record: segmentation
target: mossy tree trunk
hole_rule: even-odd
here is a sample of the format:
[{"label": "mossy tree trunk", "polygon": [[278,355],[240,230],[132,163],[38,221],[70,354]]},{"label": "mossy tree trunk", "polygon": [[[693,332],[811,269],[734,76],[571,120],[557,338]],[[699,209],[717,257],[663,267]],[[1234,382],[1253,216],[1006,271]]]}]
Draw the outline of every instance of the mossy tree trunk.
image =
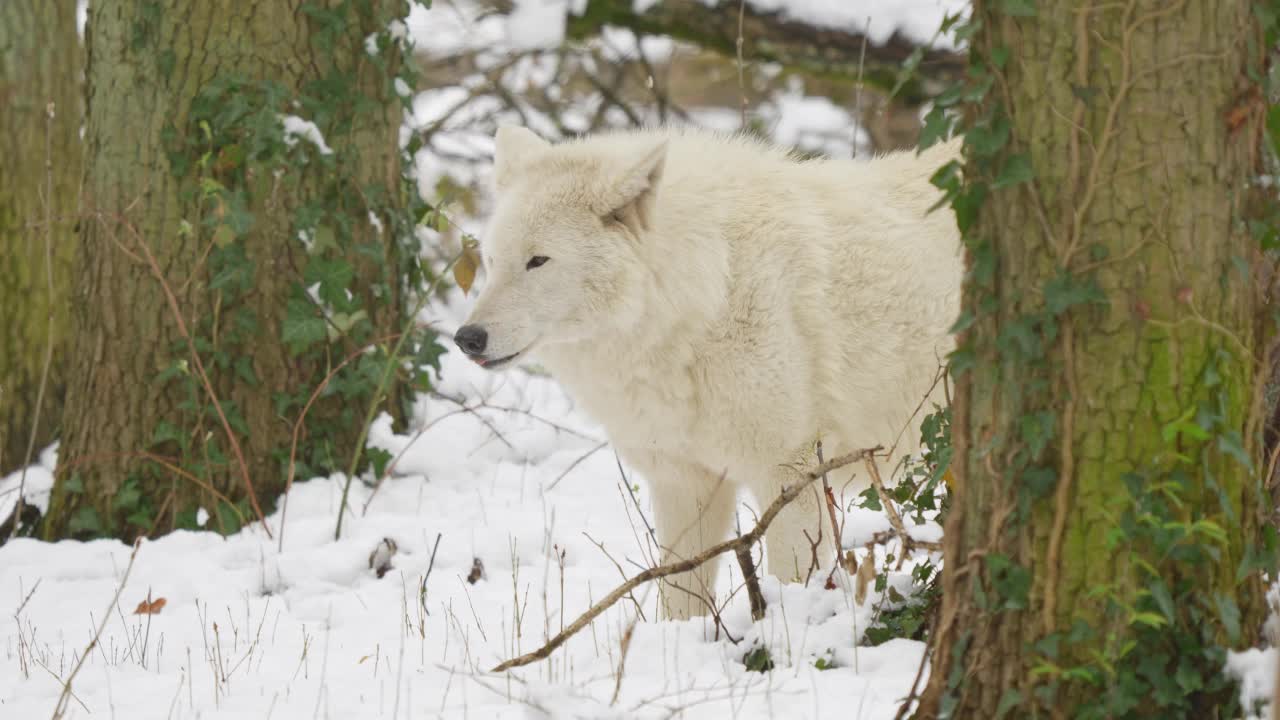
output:
[{"label": "mossy tree trunk", "polygon": [[[105,533],[124,537],[191,525],[199,506],[213,511],[214,527],[230,530],[269,506],[285,485],[293,427],[312,391],[347,357],[403,329],[401,239],[411,233],[398,136],[404,106],[393,85],[405,49],[385,31],[405,6],[393,0],[239,2],[235,0],[95,0],[90,4],[86,183],[74,293],[75,310],[65,441],[45,536]],[[346,468],[360,432],[378,367],[370,354],[349,366],[362,380],[336,378],[311,408],[299,453],[300,475]],[[306,137],[282,132],[284,114],[315,122],[333,153]]]},{"label": "mossy tree trunk", "polygon": [[[81,171],[81,75],[84,55],[75,25],[75,0],[10,0],[0,4],[0,154],[5,169],[0,174],[0,309],[0,420],[0,475],[23,464],[33,429],[36,452],[53,440],[61,413],[65,375],[62,370],[70,306],[66,296],[75,245],[73,230]],[[46,360],[46,351],[52,346],[53,354],[37,428],[36,404]],[[53,290],[49,290],[48,274],[52,274]]]},{"label": "mossy tree trunk", "polygon": [[1261,37],[1246,0],[1139,0],[1122,3],[1014,3],[979,0],[971,61],[977,86],[990,88],[970,110],[963,181],[955,205],[970,258],[955,371],[953,508],[945,532],[944,600],[933,639],[932,672],[918,717],[1213,717],[1234,697],[1222,674],[1223,648],[1251,644],[1264,614],[1258,543],[1263,506],[1257,459],[1256,365],[1250,259],[1255,255],[1240,212],[1256,167],[1261,108],[1248,72]]}]

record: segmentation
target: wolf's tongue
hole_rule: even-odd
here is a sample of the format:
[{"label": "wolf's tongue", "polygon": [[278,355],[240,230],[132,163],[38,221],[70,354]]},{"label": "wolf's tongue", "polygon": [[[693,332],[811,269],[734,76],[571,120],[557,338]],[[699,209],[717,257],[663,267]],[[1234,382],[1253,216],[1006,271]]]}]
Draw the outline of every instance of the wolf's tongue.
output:
[{"label": "wolf's tongue", "polygon": [[473,361],[478,365],[483,366],[487,364],[487,362],[485,359],[478,357],[472,357]]}]

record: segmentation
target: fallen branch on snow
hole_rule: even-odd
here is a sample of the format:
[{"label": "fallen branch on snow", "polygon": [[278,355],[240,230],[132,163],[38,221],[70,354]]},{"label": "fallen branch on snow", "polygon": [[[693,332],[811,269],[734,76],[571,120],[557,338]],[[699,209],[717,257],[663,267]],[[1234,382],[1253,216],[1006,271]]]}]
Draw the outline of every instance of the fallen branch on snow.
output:
[{"label": "fallen branch on snow", "polygon": [[694,557],[649,568],[623,583],[581,615],[574,622],[537,650],[506,661],[493,668],[491,672],[501,672],[545,659],[572,636],[587,626],[597,617],[640,585],[667,576],[691,571],[726,552],[747,549],[760,540],[778,513],[813,483],[828,472],[861,460],[867,460],[884,448],[876,446],[832,459],[807,472],[805,480],[784,489],[761,515],[754,528],[747,533],[709,548]]}]

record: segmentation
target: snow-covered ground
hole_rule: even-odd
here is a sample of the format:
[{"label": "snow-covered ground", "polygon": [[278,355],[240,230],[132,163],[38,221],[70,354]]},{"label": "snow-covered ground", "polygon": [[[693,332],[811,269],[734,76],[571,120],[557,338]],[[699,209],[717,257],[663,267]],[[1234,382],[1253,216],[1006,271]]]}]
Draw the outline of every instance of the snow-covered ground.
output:
[{"label": "snow-covered ground", "polygon": [[[643,717],[665,717],[684,709],[686,717],[891,718],[915,677],[924,645],[901,639],[876,647],[858,647],[877,596],[857,606],[845,577],[836,590],[764,580],[769,615],[753,624],[744,592],[734,595],[722,617],[731,640],[710,621],[658,622],[656,589],[647,586],[617,605],[544,661],[501,675],[486,672],[503,659],[535,649],[622,581],[652,562],[651,516],[643,479],[622,474],[599,429],[577,412],[552,380],[521,370],[490,374],[452,353],[445,357],[439,393],[452,399],[421,397],[412,432],[393,436],[385,418],[375,426],[373,443],[400,455],[393,476],[378,491],[356,482],[341,541],[332,538],[343,478],[317,478],[294,486],[283,523],[279,511],[267,520],[282,545],[254,525],[229,538],[209,532],[179,532],[142,544],[116,604],[111,602],[129,565],[130,547],[116,541],[45,543],[20,539],[0,547],[0,718],[47,717],[100,622],[106,627],[73,681],[69,715],[130,718]],[[857,546],[888,523],[875,513],[851,514],[844,544]],[[369,566],[370,555],[385,537],[398,546],[382,579]],[[776,667],[769,674],[747,670],[742,657],[759,645],[768,648]],[[455,323],[465,301],[432,314],[444,325]],[[737,567],[726,565],[721,596],[741,583]],[[134,614],[146,599],[166,601],[155,614]],[[909,584],[910,564],[891,579],[904,592]],[[623,638],[640,611],[644,619],[636,624],[623,661]],[[484,574],[469,583],[478,560]],[[435,563],[423,587],[438,536]]]}]

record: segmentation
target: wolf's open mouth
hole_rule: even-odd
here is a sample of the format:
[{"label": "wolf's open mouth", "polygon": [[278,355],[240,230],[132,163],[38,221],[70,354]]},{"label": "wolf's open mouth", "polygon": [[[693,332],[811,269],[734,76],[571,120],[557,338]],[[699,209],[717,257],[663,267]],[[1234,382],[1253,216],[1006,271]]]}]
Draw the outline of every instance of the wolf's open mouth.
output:
[{"label": "wolf's open mouth", "polygon": [[481,357],[473,356],[470,358],[479,365],[487,369],[494,369],[511,361],[520,355],[520,351],[501,358],[491,360],[487,360]]}]

